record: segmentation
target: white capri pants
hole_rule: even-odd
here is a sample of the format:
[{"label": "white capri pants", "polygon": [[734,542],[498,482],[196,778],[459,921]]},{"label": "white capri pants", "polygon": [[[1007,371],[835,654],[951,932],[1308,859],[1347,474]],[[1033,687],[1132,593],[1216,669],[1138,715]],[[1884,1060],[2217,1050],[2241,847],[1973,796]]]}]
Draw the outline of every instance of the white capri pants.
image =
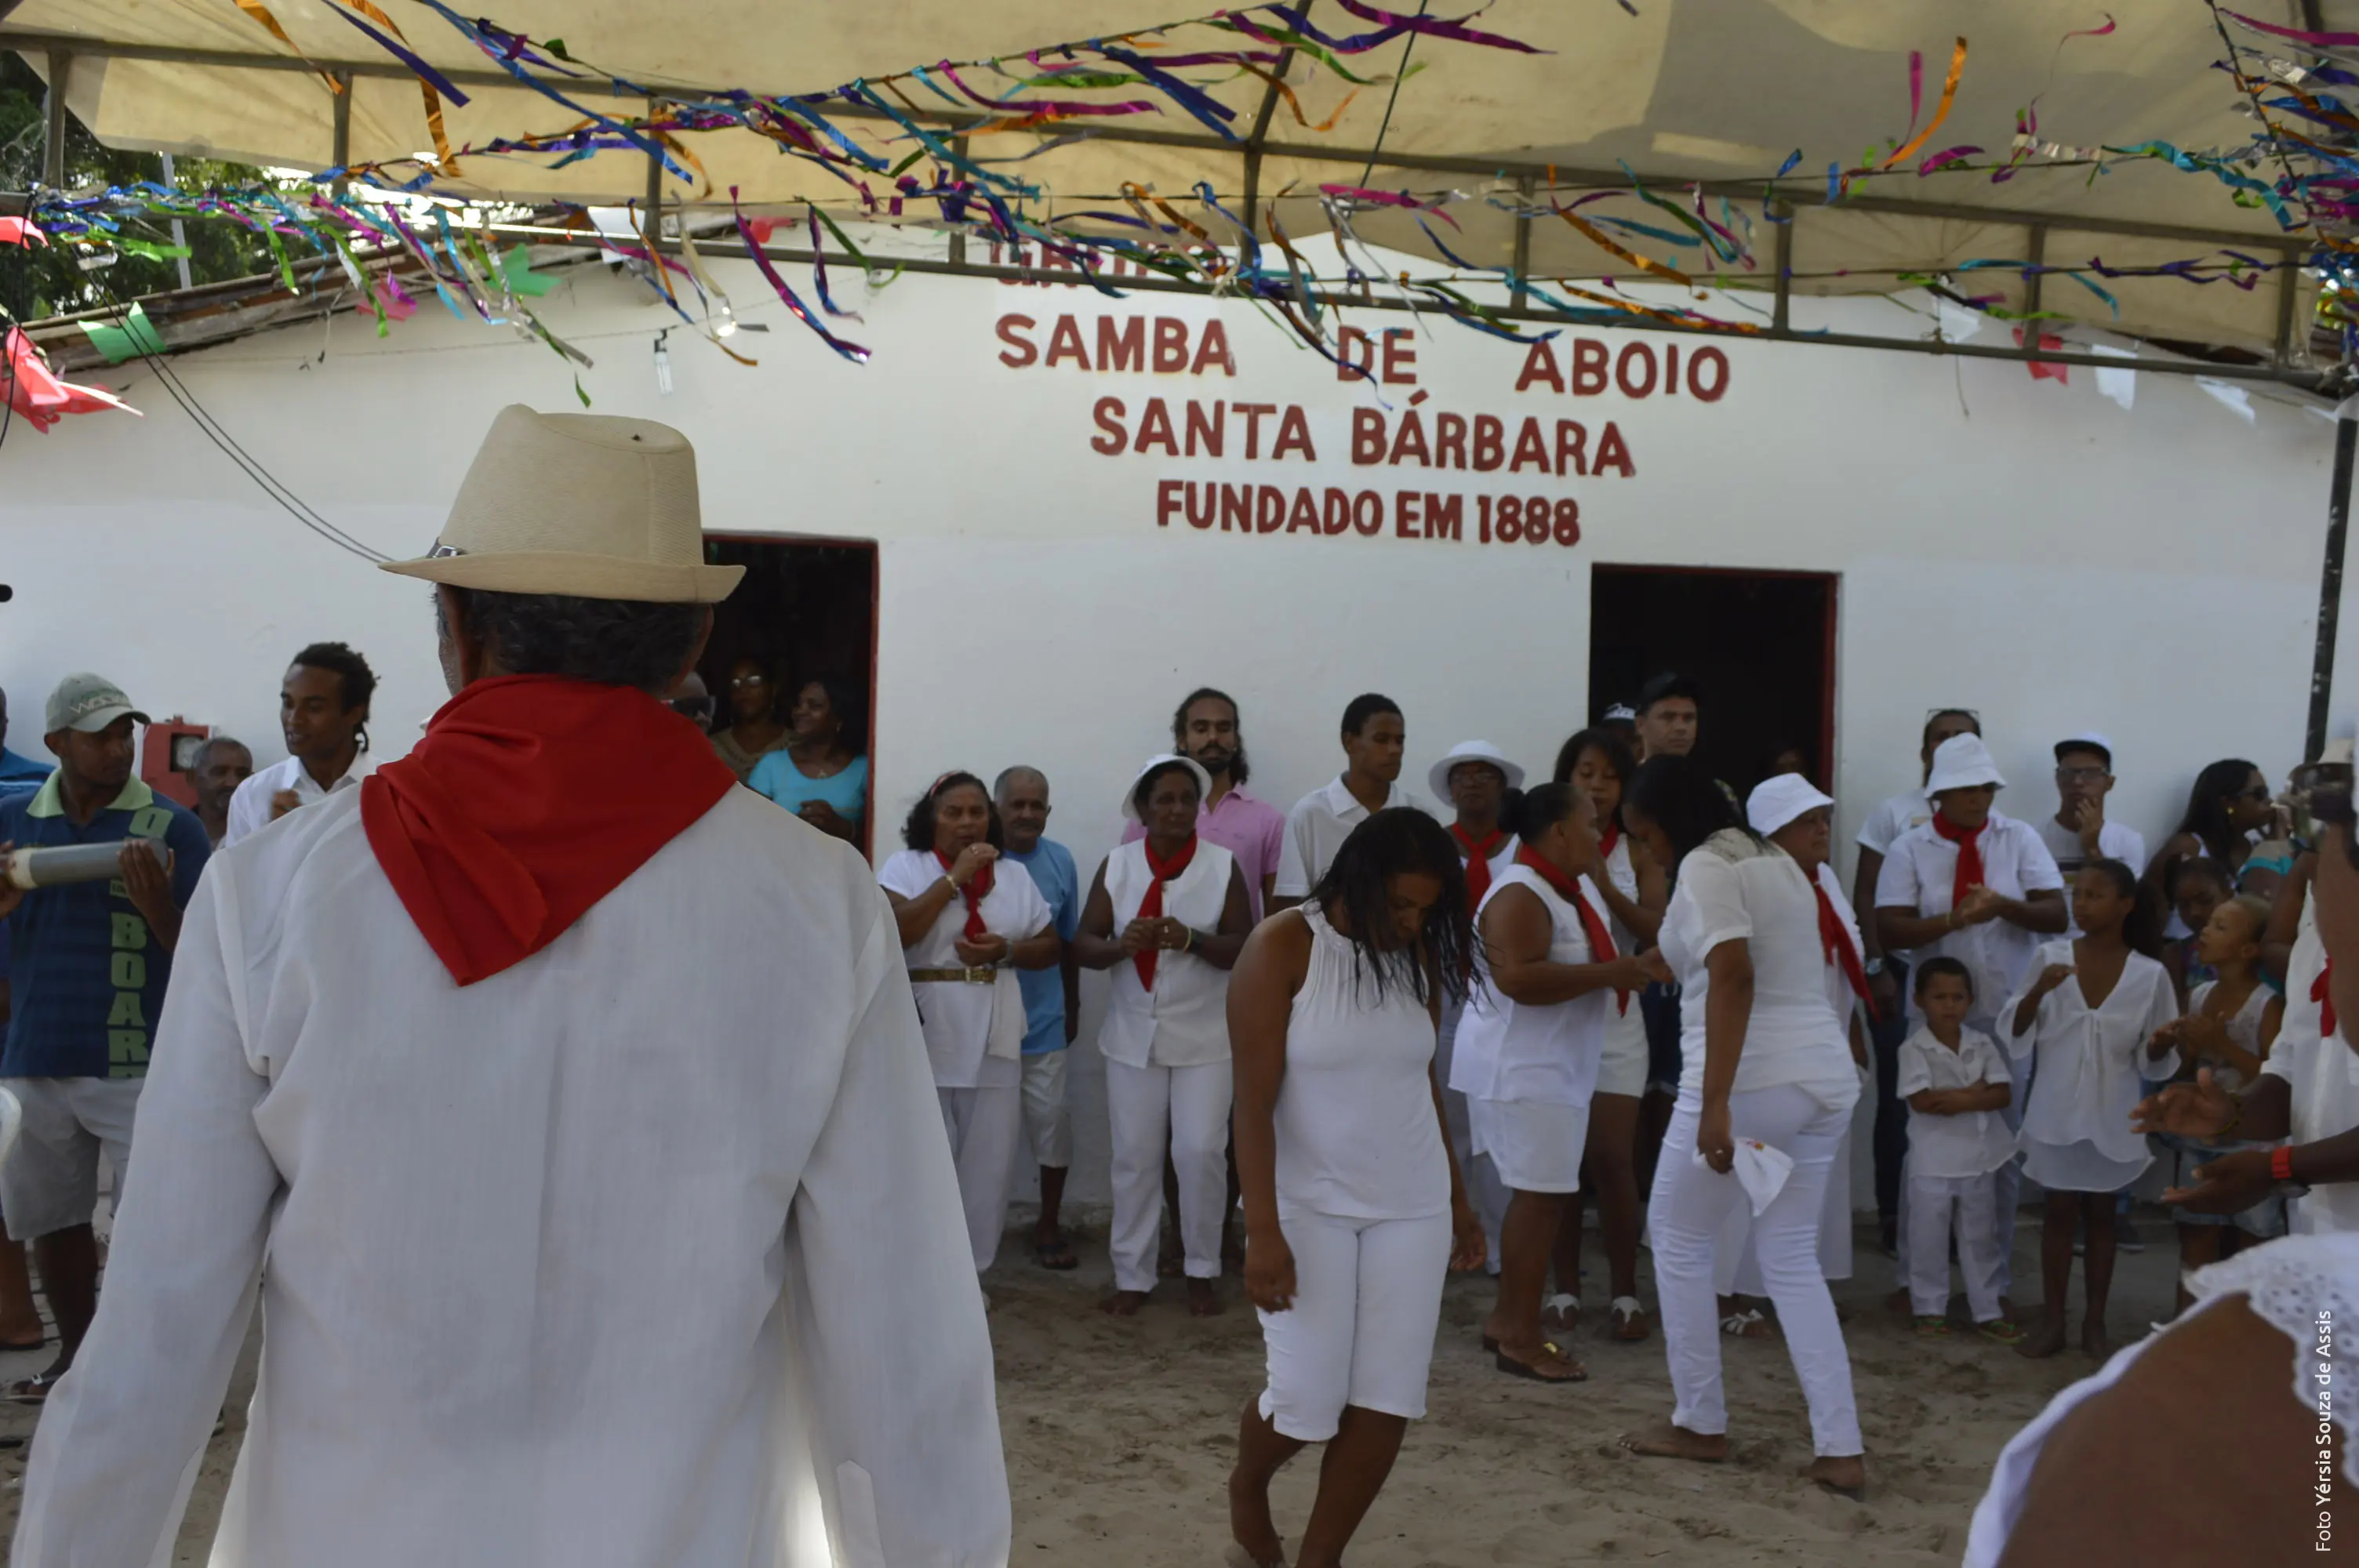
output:
[{"label": "white capri pants", "polygon": [[979,1273],[992,1267],[1006,1227],[1006,1213],[1022,1141],[1022,1089],[1014,1084],[1002,1087],[937,1089],[953,1159],[975,1267]]},{"label": "white capri pants", "polygon": [[1167,1144],[1178,1180],[1180,1229],[1189,1279],[1217,1279],[1221,1273],[1221,1232],[1226,1204],[1226,1152],[1234,1079],[1228,1061],[1182,1067],[1137,1067],[1110,1059],[1104,1062],[1112,1149],[1111,1180],[1114,1211],[1110,1246],[1117,1291],[1147,1292],[1157,1283],[1156,1260],[1163,1207],[1162,1175]]},{"label": "white capri pants", "polygon": [[1024,1129],[1036,1163],[1045,1169],[1065,1169],[1071,1164],[1071,1138],[1067,1067],[1070,1047],[1024,1055],[1021,1085]]},{"label": "white capri pants", "polygon": [[1280,1228],[1294,1257],[1297,1290],[1289,1311],[1258,1313],[1266,1347],[1266,1383],[1257,1407],[1279,1434],[1305,1443],[1333,1437],[1346,1405],[1414,1420],[1425,1415],[1427,1386],[1452,1239],[1450,1214],[1399,1219],[1356,1219],[1280,1206]]},{"label": "white capri pants", "polygon": [[[1755,1219],[1754,1231],[1766,1292],[1775,1305],[1811,1416],[1814,1449],[1820,1456],[1854,1456],[1863,1451],[1846,1346],[1816,1253],[1824,1188],[1850,1109],[1832,1110],[1798,1086],[1788,1085],[1736,1093],[1731,1097],[1731,1128],[1736,1137],[1757,1139],[1794,1159],[1794,1168],[1775,1200]],[[1714,1256],[1733,1208],[1747,1201],[1735,1175],[1716,1173],[1693,1162],[1701,1103],[1691,1091],[1681,1094],[1666,1135],[1652,1192],[1649,1217],[1658,1291],[1675,1400],[1674,1424],[1705,1435],[1724,1434],[1727,1423],[1714,1290]]]},{"label": "white capri pants", "polygon": [[1904,1203],[1910,1217],[1903,1258],[1908,1269],[1912,1312],[1919,1316],[1945,1316],[1949,1309],[1951,1279],[1950,1249],[1953,1217],[1958,1258],[1973,1317],[1980,1325],[2000,1318],[2001,1267],[1995,1217],[1997,1183],[1995,1172],[1972,1177],[1906,1176]]}]

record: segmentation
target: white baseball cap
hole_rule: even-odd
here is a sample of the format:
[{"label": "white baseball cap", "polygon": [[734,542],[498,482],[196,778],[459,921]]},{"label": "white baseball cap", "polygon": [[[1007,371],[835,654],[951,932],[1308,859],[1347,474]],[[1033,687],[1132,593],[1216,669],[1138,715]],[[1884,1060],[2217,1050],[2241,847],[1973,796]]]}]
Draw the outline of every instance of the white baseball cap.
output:
[{"label": "white baseball cap", "polygon": [[2066,752],[2075,750],[2093,751],[2102,755],[2110,770],[2114,753],[2111,740],[2102,732],[2093,729],[2082,729],[2055,742],[2054,752],[2060,762]]},{"label": "white baseball cap", "polygon": [[1207,770],[1193,759],[1167,752],[1151,757],[1136,772],[1131,782],[1125,789],[1121,805],[1121,816],[1131,821],[1141,821],[1134,798],[1140,782],[1151,773],[1174,764],[1183,767],[1193,775],[1199,790],[1200,803],[1211,797],[1212,783]]}]

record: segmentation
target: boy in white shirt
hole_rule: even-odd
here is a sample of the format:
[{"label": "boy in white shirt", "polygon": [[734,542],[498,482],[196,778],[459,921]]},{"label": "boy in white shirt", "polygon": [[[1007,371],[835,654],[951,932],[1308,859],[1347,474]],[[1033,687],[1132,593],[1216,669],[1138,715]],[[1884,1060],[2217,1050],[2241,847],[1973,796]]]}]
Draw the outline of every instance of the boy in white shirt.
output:
[{"label": "boy in white shirt", "polygon": [[1919,1336],[1947,1338],[1951,1242],[1954,1225],[1957,1253],[1977,1332],[1997,1344],[2014,1344],[2023,1332],[2003,1315],[1996,1224],[1997,1173],[2013,1156],[2014,1140],[2002,1115],[2013,1095],[2010,1064],[1987,1034],[1964,1027],[1974,1003],[1972,976],[1955,957],[1934,957],[1918,966],[1912,989],[1924,1024],[1899,1047],[1897,1089],[1910,1107],[1905,1196],[1909,1210],[1904,1236],[1911,1304]]}]

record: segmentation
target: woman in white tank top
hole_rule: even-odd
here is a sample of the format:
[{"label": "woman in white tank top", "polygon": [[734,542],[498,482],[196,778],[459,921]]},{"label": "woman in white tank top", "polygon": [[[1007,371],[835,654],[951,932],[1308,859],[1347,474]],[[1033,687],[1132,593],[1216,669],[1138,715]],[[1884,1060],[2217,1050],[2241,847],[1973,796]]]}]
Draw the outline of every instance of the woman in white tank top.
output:
[{"label": "woman in white tank top", "polygon": [[1210,784],[1204,769],[1190,759],[1164,753],[1147,761],[1123,798],[1123,814],[1145,825],[1147,837],[1118,847],[1101,865],[1088,895],[1073,946],[1080,965],[1112,971],[1112,989],[1097,1044],[1105,1065],[1112,1149],[1114,1293],[1103,1307],[1115,1315],[1135,1315],[1154,1288],[1162,1206],[1161,1178],[1167,1144],[1180,1182],[1179,1215],[1191,1315],[1217,1314],[1221,1232],[1225,1206],[1231,1078],[1226,1010],[1228,973],[1251,927],[1249,893],[1231,853],[1198,834],[1198,806]]},{"label": "woman in white tank top", "polygon": [[[1636,1145],[1648,1059],[1645,1016],[1636,1001],[1626,1012],[1609,1010],[1595,1092],[1591,1099],[1580,1190],[1567,1200],[1554,1265],[1557,1292],[1548,1299],[1542,1324],[1553,1332],[1571,1328],[1580,1316],[1583,1204],[1593,1193],[1603,1231],[1610,1289],[1608,1336],[1616,1341],[1636,1342],[1648,1338],[1652,1326],[1637,1294],[1636,1266],[1641,1214]],[[1611,730],[1601,728],[1578,732],[1559,751],[1554,782],[1575,784],[1590,795],[1598,826],[1601,870],[1590,876],[1591,888],[1602,898],[1616,949],[1625,954],[1654,948],[1669,891],[1664,871],[1622,827],[1621,808],[1626,785],[1637,767],[1626,743]]]},{"label": "woman in white tank top", "polygon": [[1484,962],[1460,1028],[1450,1086],[1466,1095],[1475,1149],[1491,1159],[1511,1195],[1503,1227],[1498,1296],[1483,1335],[1500,1371],[1551,1383],[1582,1380],[1586,1370],[1541,1330],[1541,1294],[1569,1194],[1578,1191],[1590,1109],[1609,1014],[1629,1009],[1633,993],[1650,979],[1669,978],[1658,957],[1646,959],[1618,952],[1588,878],[1598,869],[1598,843],[1589,795],[1571,784],[1548,784],[1526,795],[1519,825],[1524,841],[1475,914]]},{"label": "woman in white tank top", "polygon": [[1235,1146],[1247,1222],[1246,1292],[1259,1311],[1267,1355],[1267,1386],[1241,1415],[1239,1457],[1229,1484],[1233,1535],[1256,1565],[1287,1562],[1269,1509],[1268,1487],[1277,1469],[1310,1442],[1332,1441],[1297,1563],[1335,1563],[1388,1474],[1409,1420],[1420,1417],[1447,1270],[1480,1267],[1484,1245],[1449,1144],[1432,1065],[1440,1007],[1464,993],[1472,937],[1460,861],[1449,835],[1420,810],[1385,808],[1357,825],[1303,904],[1266,920],[1247,941],[1232,977],[1228,1009],[1235,1081]]}]

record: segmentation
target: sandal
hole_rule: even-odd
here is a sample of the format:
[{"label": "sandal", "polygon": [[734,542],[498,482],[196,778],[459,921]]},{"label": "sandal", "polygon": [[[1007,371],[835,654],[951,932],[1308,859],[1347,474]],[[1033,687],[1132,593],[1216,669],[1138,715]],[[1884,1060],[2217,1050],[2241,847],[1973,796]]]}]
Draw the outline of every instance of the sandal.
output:
[{"label": "sandal", "polygon": [[1651,1333],[1651,1325],[1641,1302],[1631,1296],[1614,1297],[1608,1310],[1612,1323],[1611,1338],[1624,1342],[1638,1342],[1648,1338]]},{"label": "sandal", "polygon": [[24,1404],[42,1404],[54,1390],[64,1374],[45,1372],[34,1377],[19,1380],[9,1386],[6,1397],[10,1402]]},{"label": "sandal", "polygon": [[1775,1332],[1764,1314],[1756,1309],[1745,1309],[1722,1319],[1720,1325],[1723,1334],[1734,1337],[1765,1339],[1775,1337]]},{"label": "sandal", "polygon": [[1053,1241],[1048,1242],[1036,1241],[1032,1249],[1037,1264],[1045,1269],[1057,1271],[1071,1271],[1078,1267],[1078,1259],[1069,1242],[1061,1236]]},{"label": "sandal", "polygon": [[1919,1337],[1932,1338],[1948,1338],[1951,1336],[1951,1327],[1946,1316],[1939,1314],[1917,1315],[1915,1320],[1915,1331]]},{"label": "sandal", "polygon": [[1585,1368],[1567,1356],[1555,1343],[1543,1341],[1542,1348],[1545,1354],[1555,1357],[1571,1369],[1566,1376],[1551,1376],[1539,1370],[1535,1365],[1516,1360],[1509,1357],[1502,1347],[1494,1349],[1495,1364],[1497,1370],[1523,1379],[1552,1384],[1584,1382],[1588,1377]]},{"label": "sandal", "polygon": [[2002,1316],[1976,1325],[1976,1333],[1985,1339],[2000,1345],[2012,1346],[2019,1344],[2026,1336],[2025,1330],[2018,1325]]},{"label": "sandal", "polygon": [[1552,1333],[1568,1332],[1577,1325],[1582,1310],[1578,1297],[1568,1293],[1560,1293],[1545,1297],[1540,1320],[1543,1329]]}]

